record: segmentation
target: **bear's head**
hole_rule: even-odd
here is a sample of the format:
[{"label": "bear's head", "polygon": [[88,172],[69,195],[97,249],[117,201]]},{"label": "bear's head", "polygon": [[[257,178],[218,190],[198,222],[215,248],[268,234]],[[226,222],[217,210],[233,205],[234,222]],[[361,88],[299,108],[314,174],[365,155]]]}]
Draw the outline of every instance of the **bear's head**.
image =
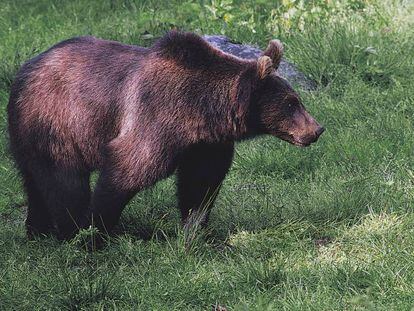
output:
[{"label": "bear's head", "polygon": [[257,79],[255,85],[251,90],[250,99],[250,123],[249,127],[251,132],[259,134],[270,134],[298,146],[307,146],[318,140],[319,136],[323,133],[324,129],[306,110],[301,101],[299,96],[285,79],[278,75],[276,71],[281,61],[283,53],[283,47],[280,41],[276,40],[272,40],[263,54],[257,61],[256,75]]}]

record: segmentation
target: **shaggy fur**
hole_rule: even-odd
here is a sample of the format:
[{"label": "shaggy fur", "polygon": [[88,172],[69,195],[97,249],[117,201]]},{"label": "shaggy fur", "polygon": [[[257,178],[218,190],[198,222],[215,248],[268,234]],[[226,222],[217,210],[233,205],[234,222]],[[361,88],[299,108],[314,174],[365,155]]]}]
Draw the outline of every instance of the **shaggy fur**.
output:
[{"label": "shaggy fur", "polygon": [[[317,139],[322,129],[304,109],[297,95],[283,78],[274,73],[282,55],[281,44],[273,42],[258,61],[246,61],[224,53],[211,46],[200,37],[192,33],[170,32],[148,49],[89,37],[74,38],[60,43],[24,64],[18,73],[12,86],[8,108],[10,141],[11,149],[23,178],[28,198],[28,213],[26,224],[29,236],[44,233],[55,232],[60,239],[71,238],[77,231],[79,226],[86,227],[93,221],[100,231],[110,231],[117,222],[125,205],[137,192],[178,171],[178,198],[184,223],[192,211],[197,211],[206,201],[209,209],[231,164],[234,141],[264,133],[272,134],[299,145],[307,145]],[[101,172],[92,196],[89,184],[90,173],[95,170]]]}]

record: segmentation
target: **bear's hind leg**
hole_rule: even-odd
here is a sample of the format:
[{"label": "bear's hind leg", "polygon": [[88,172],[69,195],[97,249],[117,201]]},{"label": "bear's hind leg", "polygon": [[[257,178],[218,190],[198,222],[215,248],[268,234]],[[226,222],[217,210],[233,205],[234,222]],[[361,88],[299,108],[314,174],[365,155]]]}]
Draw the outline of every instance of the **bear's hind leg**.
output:
[{"label": "bear's hind leg", "polygon": [[52,218],[42,197],[42,195],[36,185],[36,184],[30,174],[26,173],[27,174],[23,174],[24,184],[27,194],[28,205],[26,222],[25,222],[27,234],[28,238],[31,239],[37,236],[42,235],[46,235],[53,232],[54,228]]},{"label": "bear's hind leg", "polygon": [[93,225],[102,234],[110,233],[119,220],[123,209],[137,192],[150,186],[173,173],[176,166],[175,157],[176,150],[171,146],[166,143],[160,144],[158,143],[167,141],[163,139],[156,140],[150,139],[148,141],[140,140],[136,146],[137,137],[134,132],[130,135],[123,135],[115,139],[108,144],[106,151],[105,160],[100,171],[100,175],[93,193],[91,201],[88,219],[84,226]]},{"label": "bear's hind leg", "polygon": [[190,147],[184,154],[180,160],[178,171],[178,197],[183,225],[186,226],[198,223],[204,226],[207,224],[210,211],[223,181],[231,165],[234,149],[233,143],[212,144],[202,143]]},{"label": "bear's hind leg", "polygon": [[56,227],[57,231],[57,239],[64,240],[72,238],[77,232],[82,221],[82,216],[86,213],[90,199],[90,188],[89,181],[90,173],[60,168],[56,165],[46,165],[41,167],[36,167],[36,184],[39,190]]},{"label": "bear's hind leg", "polygon": [[111,168],[102,170],[101,172],[92,196],[91,203],[91,209],[89,213],[86,225],[92,225],[98,229],[100,233],[110,233],[114,227],[118,222],[124,208],[136,193],[138,190],[132,189],[121,189],[114,181],[115,178],[113,177],[115,169],[109,169]]}]

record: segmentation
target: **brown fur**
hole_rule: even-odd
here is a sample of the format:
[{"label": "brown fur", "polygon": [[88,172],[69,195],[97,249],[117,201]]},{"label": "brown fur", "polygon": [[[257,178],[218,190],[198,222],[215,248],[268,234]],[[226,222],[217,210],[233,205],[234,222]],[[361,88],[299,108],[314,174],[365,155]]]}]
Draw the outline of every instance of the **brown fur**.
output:
[{"label": "brown fur", "polygon": [[[272,70],[281,60],[281,47],[272,43],[259,62],[243,60],[217,50],[193,33],[170,32],[149,49],[87,37],[75,38],[60,43],[24,64],[18,73],[12,87],[8,106],[11,149],[24,179],[29,202],[27,225],[29,235],[56,231],[60,238],[72,237],[78,226],[88,226],[94,217],[98,229],[110,231],[117,221],[124,206],[135,193],[168,176],[178,169],[178,188],[179,203],[184,223],[191,210],[197,210],[208,196],[209,208],[231,164],[234,141],[259,134],[268,133],[297,144],[306,145],[317,139],[320,126],[305,111],[296,94],[285,80]],[[95,170],[100,170],[100,176],[92,196],[89,188],[89,174]]]},{"label": "brown fur", "polygon": [[268,46],[264,52],[263,55],[267,56],[272,60],[274,68],[276,69],[279,67],[283,54],[284,49],[282,43],[278,40],[271,40],[268,45]]}]

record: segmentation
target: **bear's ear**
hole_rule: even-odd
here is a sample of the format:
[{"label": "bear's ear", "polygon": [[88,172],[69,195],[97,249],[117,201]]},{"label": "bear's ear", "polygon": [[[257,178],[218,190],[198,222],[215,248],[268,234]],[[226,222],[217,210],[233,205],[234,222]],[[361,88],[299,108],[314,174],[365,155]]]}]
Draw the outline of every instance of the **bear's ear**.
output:
[{"label": "bear's ear", "polygon": [[276,40],[271,40],[268,45],[268,46],[262,55],[270,57],[273,63],[273,66],[276,70],[279,66],[283,55],[283,49],[284,51],[283,45],[280,41],[275,39]]},{"label": "bear's ear", "polygon": [[257,72],[260,79],[263,79],[270,74],[273,70],[273,63],[270,57],[266,56],[261,56],[257,61]]}]

